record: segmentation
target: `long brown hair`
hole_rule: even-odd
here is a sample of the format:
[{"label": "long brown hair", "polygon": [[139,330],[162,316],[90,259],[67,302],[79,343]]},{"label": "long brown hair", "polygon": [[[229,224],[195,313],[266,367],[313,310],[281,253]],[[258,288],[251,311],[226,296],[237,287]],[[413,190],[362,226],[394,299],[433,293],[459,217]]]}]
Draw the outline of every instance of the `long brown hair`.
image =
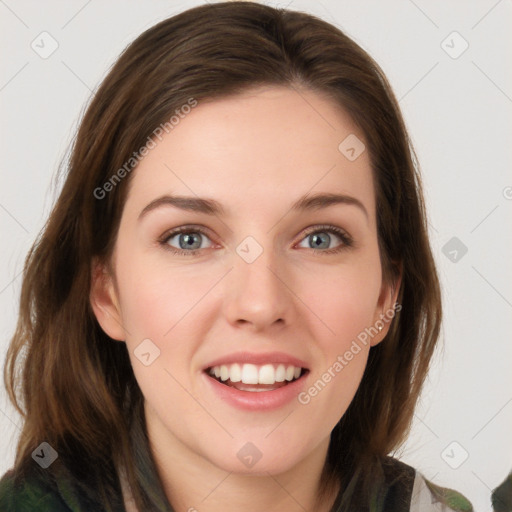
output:
[{"label": "long brown hair", "polygon": [[229,2],[199,6],[163,21],[143,33],[127,47],[96,92],[85,113],[73,145],[65,182],[50,216],[25,261],[18,322],[7,355],[4,378],[10,398],[25,420],[17,448],[15,468],[20,474],[31,461],[31,452],[44,440],[64,456],[81,459],[77,475],[100,492],[107,511],[119,490],[114,467],[124,467],[139,510],[151,510],[151,503],[138,482],[129,435],[129,421],[141,396],[124,343],[114,342],[100,329],[89,302],[93,258],[108,262],[113,249],[130,178],[119,179],[108,193],[97,193],[173,113],[192,98],[199,102],[233,95],[259,85],[279,85],[318,91],[343,107],[363,131],[374,174],[379,244],[384,278],[393,283],[402,272],[398,301],[403,307],[394,319],[385,341],[371,349],[366,370],[352,404],[333,430],[324,472],[324,486],[350,473],[367,480],[377,475],[382,459],[404,442],[439,333],[441,318],[439,283],[428,240],[426,217],[416,159],[396,100],[384,74],[374,60],[339,29],[311,15],[248,2]]}]

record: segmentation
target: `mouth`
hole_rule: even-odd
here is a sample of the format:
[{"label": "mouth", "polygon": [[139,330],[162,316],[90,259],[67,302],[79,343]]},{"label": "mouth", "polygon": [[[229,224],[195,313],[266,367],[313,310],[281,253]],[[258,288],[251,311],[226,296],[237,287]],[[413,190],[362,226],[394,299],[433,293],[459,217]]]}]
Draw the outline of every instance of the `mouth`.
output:
[{"label": "mouth", "polygon": [[310,371],[306,368],[300,367],[288,364],[277,363],[259,365],[247,363],[234,363],[208,367],[204,371],[209,377],[226,386],[237,389],[241,391],[256,392],[273,391],[284,387],[304,377]]}]

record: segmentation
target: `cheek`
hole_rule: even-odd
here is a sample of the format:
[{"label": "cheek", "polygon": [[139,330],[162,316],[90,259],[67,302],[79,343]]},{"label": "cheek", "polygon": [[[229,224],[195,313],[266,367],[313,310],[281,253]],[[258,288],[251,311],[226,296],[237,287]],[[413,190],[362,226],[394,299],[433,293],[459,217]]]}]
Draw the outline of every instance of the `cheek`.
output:
[{"label": "cheek", "polygon": [[211,286],[211,276],[201,275],[190,268],[172,269],[156,264],[148,264],[147,258],[135,255],[121,263],[118,268],[118,281],[122,283],[120,293],[122,301],[121,308],[125,324],[132,339],[144,338],[148,337],[162,340],[169,337],[172,330],[179,327],[180,322],[190,314]]},{"label": "cheek", "polygon": [[322,293],[306,296],[304,302],[312,305],[310,310],[318,312],[319,321],[313,321],[316,326],[314,336],[320,356],[321,363],[310,380],[309,386],[299,398],[299,403],[315,412],[306,420],[313,425],[315,421],[313,417],[323,418],[322,428],[332,429],[348,408],[357,390],[366,367],[370,346],[367,330],[372,326],[378,297],[378,275],[361,277],[352,274],[335,279],[325,279]]},{"label": "cheek", "polygon": [[319,317],[314,337],[321,355],[322,363],[311,380],[310,386],[298,400],[306,407],[314,407],[315,416],[324,418],[325,424],[333,428],[348,408],[358,388],[365,369],[370,348],[368,332],[374,321],[381,285],[381,274],[378,260],[372,255],[367,258],[363,258],[356,264],[329,268],[327,273],[310,274],[302,281],[303,299]]},{"label": "cheek", "polygon": [[126,342],[135,376],[143,394],[155,410],[164,411],[169,410],[169,396],[173,397],[174,408],[190,406],[190,398],[182,386],[188,387],[189,375],[189,364],[197,348],[198,340],[202,339],[202,326],[195,315],[200,314],[202,304],[201,299],[212,285],[212,276],[205,276],[188,270],[172,269],[156,264],[148,264],[148,259],[142,255],[133,254],[118,263],[117,275],[120,286],[121,306],[123,320],[127,333]]},{"label": "cheek", "polygon": [[327,344],[325,348],[337,351],[342,349],[367,328],[371,326],[374,320],[381,286],[381,274],[378,267],[367,265],[356,265],[348,267],[333,268],[316,274],[312,273],[303,278],[301,286],[302,292],[301,297],[318,318],[317,338]]}]

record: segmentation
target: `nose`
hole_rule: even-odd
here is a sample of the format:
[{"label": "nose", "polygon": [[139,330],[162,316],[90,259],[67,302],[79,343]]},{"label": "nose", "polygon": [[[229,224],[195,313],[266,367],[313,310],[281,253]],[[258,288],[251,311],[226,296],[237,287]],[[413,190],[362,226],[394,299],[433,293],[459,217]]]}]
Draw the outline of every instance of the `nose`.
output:
[{"label": "nose", "polygon": [[235,252],[233,268],[227,277],[226,289],[224,305],[224,313],[229,322],[237,327],[245,326],[256,332],[261,331],[270,327],[274,328],[288,324],[292,321],[293,307],[293,297],[283,271],[279,269],[277,262],[270,249],[265,249],[259,257],[250,264]]}]

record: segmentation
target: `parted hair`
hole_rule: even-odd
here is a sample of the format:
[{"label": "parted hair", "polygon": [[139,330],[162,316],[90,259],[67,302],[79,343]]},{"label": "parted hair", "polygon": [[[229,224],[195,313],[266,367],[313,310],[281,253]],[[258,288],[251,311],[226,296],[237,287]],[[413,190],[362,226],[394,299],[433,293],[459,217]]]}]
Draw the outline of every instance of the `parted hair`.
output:
[{"label": "parted hair", "polygon": [[121,54],[95,92],[81,120],[63,171],[62,187],[50,215],[25,259],[17,325],[8,350],[3,378],[11,400],[24,419],[17,447],[14,469],[21,476],[31,463],[31,453],[43,440],[49,443],[64,460],[81,460],[73,469],[75,476],[100,494],[105,510],[111,510],[119,490],[117,468],[124,468],[139,510],[157,510],[134,468],[134,455],[129,433],[131,421],[142,421],[134,412],[142,397],[130,363],[125,343],[111,340],[99,326],[89,302],[94,259],[109,263],[130,181],[130,173],[100,199],[97,192],[154,134],[155,128],[167,122],[173,113],[192,98],[198,102],[232,96],[264,84],[311,90],[326,96],[347,111],[364,135],[375,185],[378,238],[384,280],[395,283],[401,274],[398,302],[401,306],[384,341],[370,349],[367,366],[353,401],[333,430],[322,480],[325,491],[333,482],[341,482],[346,492],[346,507],[350,509],[350,488],[378,481],[384,458],[402,444],[410,429],[414,411],[439,336],[441,319],[440,286],[428,239],[427,221],[417,160],[396,99],[386,77],[376,62],[342,30],[312,15],[250,2],[228,2],[198,6],[162,21],[137,37]]}]

